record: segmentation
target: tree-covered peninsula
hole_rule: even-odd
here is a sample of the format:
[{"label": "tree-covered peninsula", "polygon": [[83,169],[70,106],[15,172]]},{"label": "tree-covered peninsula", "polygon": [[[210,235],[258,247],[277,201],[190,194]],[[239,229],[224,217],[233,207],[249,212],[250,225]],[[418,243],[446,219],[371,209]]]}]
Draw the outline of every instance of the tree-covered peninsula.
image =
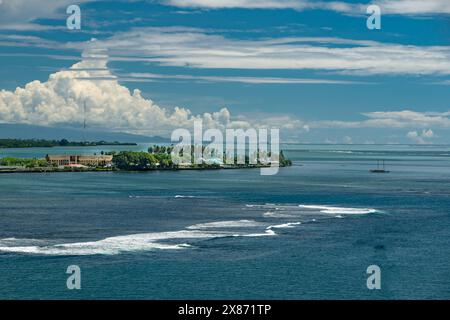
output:
[{"label": "tree-covered peninsula", "polygon": [[[221,157],[217,156],[211,161],[203,161],[200,164],[194,163],[194,146],[191,146],[191,161],[182,165],[173,163],[171,154],[175,146],[163,146],[155,145],[148,148],[148,152],[138,152],[124,151],[117,153],[109,153],[113,155],[113,163],[116,168],[123,170],[141,171],[159,169],[203,169],[226,168],[242,168],[261,167],[266,166],[258,160],[256,164],[252,164],[247,154],[245,157],[242,164],[238,164],[237,157],[236,155],[234,159],[234,164],[228,165],[222,162],[225,157],[226,159],[226,153]],[[292,164],[291,160],[287,159],[282,151],[279,152],[279,166],[282,167],[291,166]],[[205,147],[203,147],[203,152],[205,151]],[[270,151],[268,155],[270,158]]]},{"label": "tree-covered peninsula", "polygon": [[[249,154],[239,159],[236,155],[232,164],[228,161],[224,161],[228,155],[224,153],[221,157],[216,154],[213,158],[201,159],[200,163],[194,162],[194,146],[190,146],[191,156],[189,162],[175,163],[172,158],[173,145],[165,146],[153,145],[146,151],[139,151],[101,152],[100,155],[86,156],[69,155],[57,156],[46,156],[42,158],[18,158],[8,157],[0,158],[0,172],[40,172],[44,171],[48,172],[71,171],[140,171],[163,170],[176,170],[185,169],[189,170],[214,169],[260,168],[269,166],[268,162],[254,161],[250,161]],[[281,167],[291,166],[292,162],[284,156],[283,150],[279,152],[278,165]],[[108,162],[105,162],[104,155],[110,156]],[[264,156],[270,157],[270,152]],[[206,152],[203,146],[202,152]],[[254,154],[251,158],[256,159]]]}]

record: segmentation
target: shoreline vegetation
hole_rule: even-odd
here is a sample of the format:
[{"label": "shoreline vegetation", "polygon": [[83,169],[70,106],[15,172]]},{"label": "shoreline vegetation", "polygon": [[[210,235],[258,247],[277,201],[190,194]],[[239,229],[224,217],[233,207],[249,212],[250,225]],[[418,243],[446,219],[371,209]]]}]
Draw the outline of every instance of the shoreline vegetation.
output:
[{"label": "shoreline vegetation", "polygon": [[116,141],[112,142],[104,141],[93,141],[89,142],[87,141],[79,142],[69,141],[65,139],[57,140],[31,139],[0,139],[0,148],[27,148],[60,147],[79,147],[102,146],[134,146],[138,144],[134,143],[125,143]]},{"label": "shoreline vegetation", "polygon": [[[166,170],[205,170],[228,169],[261,168],[270,167],[270,164],[263,163],[259,160],[252,164],[249,155],[239,159],[235,156],[232,164],[227,164],[222,161],[228,156],[224,153],[222,158],[217,156],[212,149],[210,151],[213,156],[199,164],[193,161],[184,163],[176,164],[172,161],[171,154],[175,146],[163,146],[155,145],[148,148],[148,152],[142,151],[138,152],[134,151],[106,152],[101,151],[101,155],[108,155],[112,156],[112,162],[107,165],[72,166],[68,165],[64,166],[54,164],[50,162],[48,154],[45,158],[16,158],[10,157],[0,158],[0,173],[6,173],[23,172],[27,173],[38,172],[86,172],[90,171],[107,172],[113,171],[128,172],[136,172]],[[282,149],[279,154],[279,167],[284,167],[291,166],[292,162],[284,156]],[[195,159],[192,156],[196,147],[191,145],[191,159]],[[264,157],[271,157],[270,151]],[[202,151],[206,151],[204,146]]]}]

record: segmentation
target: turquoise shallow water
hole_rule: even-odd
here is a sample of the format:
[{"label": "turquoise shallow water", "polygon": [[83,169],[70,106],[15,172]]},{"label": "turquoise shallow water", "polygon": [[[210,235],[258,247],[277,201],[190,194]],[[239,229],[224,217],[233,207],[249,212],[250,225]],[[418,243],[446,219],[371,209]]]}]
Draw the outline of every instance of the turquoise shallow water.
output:
[{"label": "turquoise shallow water", "polygon": [[[283,145],[295,166],[281,169],[277,176],[260,176],[258,170],[188,171],[184,172],[5,174],[0,175],[0,299],[26,298],[77,299],[83,298],[126,299],[357,299],[450,298],[450,146],[354,146],[296,145]],[[1,156],[40,156],[47,153],[71,153],[80,151],[52,148],[51,150],[29,149],[1,150]],[[382,290],[371,291],[366,288],[366,267],[379,264],[382,272]],[[66,267],[74,264],[80,266],[82,273],[82,290],[66,289]],[[376,165],[376,159],[386,159],[390,174],[372,174],[368,171]],[[148,145],[138,145],[135,150],[145,150]]]}]

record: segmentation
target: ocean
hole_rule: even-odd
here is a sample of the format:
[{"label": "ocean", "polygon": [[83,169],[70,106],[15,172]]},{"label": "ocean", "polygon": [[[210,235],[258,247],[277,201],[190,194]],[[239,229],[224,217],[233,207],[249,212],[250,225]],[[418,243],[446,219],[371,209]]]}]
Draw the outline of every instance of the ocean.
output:
[{"label": "ocean", "polygon": [[[450,299],[450,146],[364,145],[314,145],[286,144],[281,147],[293,162],[293,167],[281,168],[276,176],[261,176],[258,169],[195,171],[170,171],[135,173],[115,172],[0,174],[0,299]],[[0,156],[41,157],[48,153],[89,153],[131,148],[128,146],[83,148],[0,149]],[[81,269],[81,290],[68,290],[66,269],[75,264]],[[381,269],[381,290],[369,290],[367,286],[367,268],[373,264]],[[373,174],[378,159],[385,159],[389,174]],[[131,149],[146,150],[148,144],[140,144]]]}]

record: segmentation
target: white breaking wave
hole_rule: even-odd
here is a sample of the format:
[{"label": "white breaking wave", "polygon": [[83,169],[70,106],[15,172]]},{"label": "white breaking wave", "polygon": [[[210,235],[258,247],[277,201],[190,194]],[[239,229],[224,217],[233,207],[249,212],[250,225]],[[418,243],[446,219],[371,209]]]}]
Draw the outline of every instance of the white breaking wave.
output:
[{"label": "white breaking wave", "polygon": [[187,227],[187,229],[198,229],[219,228],[234,228],[255,227],[262,226],[265,224],[250,220],[240,220],[236,221],[223,221],[213,222],[207,223],[197,224]]},{"label": "white breaking wave", "polygon": [[322,150],[321,152],[337,153],[349,154],[353,154],[354,153],[353,151],[339,150],[328,150],[326,151]]},{"label": "white breaking wave", "polygon": [[301,222],[291,222],[289,223],[282,224],[276,225],[272,225],[268,227],[267,226],[267,230],[269,230],[273,228],[277,229],[278,228],[292,228],[296,226],[301,224]]},{"label": "white breaking wave", "polygon": [[174,198],[195,198],[195,196],[185,195],[175,195]]},{"label": "white breaking wave", "polygon": [[343,215],[361,215],[375,213],[380,211],[376,209],[372,208],[361,208],[339,207],[335,206],[315,205],[291,205],[269,204],[263,205],[253,205],[253,207],[257,207],[270,210],[263,213],[262,212],[262,216],[266,218],[291,218],[298,217],[303,215],[320,214],[330,214],[334,215],[339,218]]},{"label": "white breaking wave", "polygon": [[283,213],[275,212],[268,211],[268,212],[263,213],[263,217],[268,218],[293,218],[297,216],[292,214],[287,214]]},{"label": "white breaking wave", "polygon": [[355,208],[335,207],[331,206],[311,205],[299,205],[300,208],[319,211],[322,213],[331,214],[337,214],[335,215],[342,214],[349,215],[356,214],[354,215],[363,214],[367,214],[374,213],[378,212],[378,210],[370,208]]},{"label": "white breaking wave", "polygon": [[[242,235],[244,237],[257,237],[270,236],[274,236],[278,235],[273,231],[274,230],[268,229],[263,233],[257,233]],[[238,236],[240,235],[236,235],[234,236]]]},{"label": "white breaking wave", "polygon": [[[1,245],[0,252],[28,253],[32,254],[53,255],[93,255],[97,254],[112,255],[125,252],[146,251],[156,249],[164,250],[171,249],[183,249],[190,245],[185,243],[172,244],[161,243],[157,241],[176,239],[186,239],[211,238],[223,236],[229,236],[229,234],[221,233],[214,233],[182,230],[184,231],[163,232],[149,233],[129,235],[106,238],[98,241],[72,243],[48,245],[18,246],[13,243],[7,246]],[[27,239],[17,239],[23,241]]]},{"label": "white breaking wave", "polygon": [[0,247],[0,252],[21,253],[27,254],[48,255],[60,256],[85,255],[115,255],[123,252],[144,251],[155,249],[165,250],[163,249],[181,249],[191,246],[188,244],[179,244],[173,245],[154,243],[141,244],[137,247],[130,245],[113,244],[110,246],[106,244],[101,244],[99,240],[99,243],[82,243],[66,244],[42,247],[36,246],[26,246],[20,247],[16,246],[10,247]]},{"label": "white breaking wave", "polygon": [[18,246],[22,246],[41,245],[48,244],[48,241],[36,239],[23,239],[12,237],[8,238],[0,239],[0,247],[3,246],[8,246],[12,244]]},{"label": "white breaking wave", "polygon": [[[301,224],[301,222],[290,222],[268,226],[264,223],[251,220],[233,220],[229,221],[220,221],[191,225],[180,231],[158,232],[109,237],[101,240],[84,242],[55,244],[55,239],[51,242],[47,240],[10,238],[0,239],[0,252],[46,255],[112,255],[129,252],[156,250],[179,250],[191,247],[185,240],[202,239],[210,239],[228,237],[252,237],[273,236],[277,235],[272,229],[291,228]],[[263,205],[255,205],[249,204],[245,207],[264,208],[271,211],[264,212],[263,216],[267,218],[293,218],[299,215],[320,213],[325,214],[331,214],[338,218],[344,215],[358,215],[374,213],[380,211],[370,208],[352,208],[318,205],[280,205],[267,203]],[[260,232],[250,232],[244,228],[265,228]],[[175,198],[194,198],[194,196],[176,195]],[[167,240],[181,240],[176,243],[166,243]],[[315,222],[316,218],[310,221]]]},{"label": "white breaking wave", "polygon": [[134,196],[135,195],[129,195],[129,197],[130,199],[135,198],[133,199],[148,198],[155,198],[152,196],[142,196],[138,195]]},{"label": "white breaking wave", "polygon": [[298,208],[298,206],[296,205],[289,204],[287,205],[279,204],[265,203],[267,204],[255,205],[257,204],[253,205],[246,204],[246,207],[251,208],[264,208],[266,209],[279,211],[290,210]]},{"label": "white breaking wave", "polygon": [[224,231],[209,231],[203,229],[215,228],[256,227],[264,225],[255,221],[247,220],[239,220],[237,221],[225,221],[200,224],[187,227],[186,230],[165,232],[159,232],[138,234],[110,237],[97,241],[57,244],[50,244],[50,242],[45,240],[29,239],[18,239],[14,238],[0,239],[0,252],[63,256],[72,255],[114,255],[122,253],[131,252],[157,250],[178,250],[191,247],[191,245],[183,241],[175,244],[160,242],[168,240],[210,239],[228,237],[253,237],[270,236],[277,235],[271,230],[267,230],[263,233],[252,233]]}]

